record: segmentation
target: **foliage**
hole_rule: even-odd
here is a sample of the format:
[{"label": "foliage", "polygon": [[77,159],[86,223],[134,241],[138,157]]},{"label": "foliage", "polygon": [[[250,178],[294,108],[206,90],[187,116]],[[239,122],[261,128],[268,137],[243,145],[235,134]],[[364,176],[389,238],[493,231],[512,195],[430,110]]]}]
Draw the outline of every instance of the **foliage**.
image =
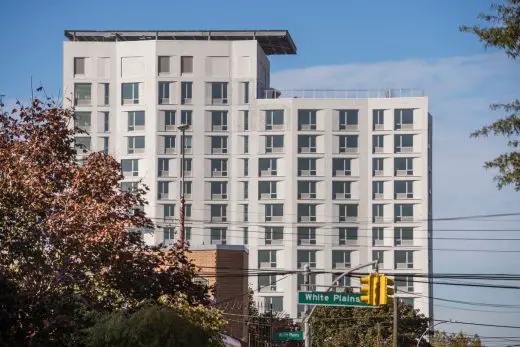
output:
[{"label": "foliage", "polygon": [[470,338],[465,335],[461,332],[458,334],[448,334],[445,332],[436,332],[430,342],[433,347],[481,347],[483,346],[479,337],[476,335]]},{"label": "foliage", "polygon": [[174,296],[182,291],[190,304],[204,304],[208,302],[206,287],[192,283],[196,267],[188,261],[182,249],[176,249],[166,252],[145,245],[138,230],[154,227],[151,221],[136,207],[146,204],[144,197],[147,187],[140,186],[133,192],[120,191],[119,182],[122,178],[119,163],[113,158],[100,152],[89,154],[84,165],[78,165],[75,160],[77,152],[73,145],[75,136],[83,132],[71,126],[74,115],[73,110],[63,108],[48,100],[42,101],[36,99],[28,106],[19,105],[18,109],[0,115],[0,231],[0,275],[15,287],[13,291],[21,298],[16,324],[9,331],[12,336],[23,336],[24,344],[41,345],[76,345],[78,337],[74,334],[88,324],[88,312],[107,312],[123,308],[130,308],[147,299],[157,299],[164,295]]},{"label": "foliage", "polygon": [[[489,106],[492,111],[502,110],[508,115],[472,133],[471,137],[486,137],[490,135],[498,135],[507,137],[507,146],[512,149],[485,163],[484,167],[498,170],[495,180],[499,189],[511,184],[516,191],[520,191],[520,154],[519,150],[520,142],[520,100],[516,99],[509,103],[499,103]],[[477,36],[486,48],[493,47],[504,49],[506,54],[515,61],[520,55],[520,0],[507,0],[502,4],[495,4],[491,6],[492,14],[480,14],[478,18],[490,25],[484,26],[475,25],[471,27],[463,26],[459,29],[464,32],[471,32]]]},{"label": "foliage", "polygon": [[195,346],[223,346],[220,331],[225,325],[218,310],[205,308],[201,306],[191,306],[183,296],[174,300],[162,298],[158,302],[148,301],[131,310],[122,310],[107,314],[100,318],[94,326],[89,328],[85,342],[86,347],[108,346],[119,347],[162,346],[166,347]]},{"label": "foliage", "polygon": [[[317,307],[311,319],[312,328],[311,332],[313,345],[317,346],[358,347],[373,347],[392,346],[393,305],[385,305],[380,307],[370,308],[326,307]],[[398,310],[399,316],[399,323],[398,346],[415,346],[417,339],[427,328],[428,319],[408,305],[399,304]]]}]

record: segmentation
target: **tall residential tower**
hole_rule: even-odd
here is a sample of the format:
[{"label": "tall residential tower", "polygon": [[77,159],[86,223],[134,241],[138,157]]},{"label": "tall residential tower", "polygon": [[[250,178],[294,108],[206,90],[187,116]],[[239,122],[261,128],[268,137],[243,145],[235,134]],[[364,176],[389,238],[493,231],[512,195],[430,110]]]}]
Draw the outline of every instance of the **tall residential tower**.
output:
[{"label": "tall residential tower", "polygon": [[[278,91],[271,86],[269,54],[296,54],[296,47],[286,30],[259,31],[66,31],[64,47],[64,91],[76,108],[78,124],[90,134],[78,136],[76,141],[95,151],[104,151],[121,160],[124,179],[122,187],[129,190],[141,179],[150,189],[145,210],[159,228],[144,234],[149,244],[172,244],[178,236],[181,181],[181,145],[185,150],[184,168],[186,207],[186,238],[192,246],[219,244],[246,244],[249,248],[249,267],[260,270],[297,270],[307,263],[319,274],[311,275],[311,283],[318,290],[331,283],[333,273],[340,273],[353,266],[379,258],[381,272],[397,275],[397,294],[427,315],[432,314],[431,287],[427,278],[415,282],[408,274],[430,274],[432,270],[431,223],[431,118],[428,112],[428,100],[420,90],[304,90]],[[270,275],[249,278],[260,306],[286,312],[292,317],[299,316],[304,308],[297,305],[297,292],[302,284],[302,275]],[[179,124],[190,124],[182,145]],[[340,286],[359,286],[359,282],[346,278]]]}]

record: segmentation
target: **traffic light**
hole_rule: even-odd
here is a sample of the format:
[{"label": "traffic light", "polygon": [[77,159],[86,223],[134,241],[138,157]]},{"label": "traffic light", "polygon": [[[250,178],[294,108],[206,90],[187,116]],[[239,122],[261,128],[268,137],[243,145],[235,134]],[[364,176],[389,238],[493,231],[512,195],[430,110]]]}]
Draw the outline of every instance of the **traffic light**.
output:
[{"label": "traffic light", "polygon": [[390,288],[387,286],[394,286],[395,284],[394,280],[391,279],[387,277],[383,274],[379,275],[379,303],[377,304],[384,305],[388,304],[392,302],[393,298],[389,298],[388,296],[394,294],[394,288]]},{"label": "traffic light", "polygon": [[378,305],[379,299],[379,274],[370,274],[369,276],[363,277],[360,280],[362,285],[360,289],[361,296],[360,299],[361,302],[366,303],[370,305]]}]

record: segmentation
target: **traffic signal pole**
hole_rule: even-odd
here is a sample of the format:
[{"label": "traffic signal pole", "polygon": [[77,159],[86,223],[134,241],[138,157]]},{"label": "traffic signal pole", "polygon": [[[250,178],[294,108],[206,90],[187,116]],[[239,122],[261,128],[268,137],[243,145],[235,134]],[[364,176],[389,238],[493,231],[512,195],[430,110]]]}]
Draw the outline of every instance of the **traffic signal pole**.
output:
[{"label": "traffic signal pole", "polygon": [[393,344],[392,342],[393,347],[398,347],[398,338],[397,340],[398,334],[398,300],[399,300],[396,296],[393,301]]}]

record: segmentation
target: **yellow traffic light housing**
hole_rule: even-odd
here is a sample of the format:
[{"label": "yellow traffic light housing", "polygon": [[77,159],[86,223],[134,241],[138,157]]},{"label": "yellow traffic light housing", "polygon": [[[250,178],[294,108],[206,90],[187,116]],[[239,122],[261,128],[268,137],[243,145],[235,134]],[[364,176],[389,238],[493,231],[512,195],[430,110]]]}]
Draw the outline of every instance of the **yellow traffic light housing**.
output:
[{"label": "yellow traffic light housing", "polygon": [[392,302],[393,298],[389,298],[388,296],[394,294],[394,288],[390,288],[387,286],[394,286],[395,284],[394,280],[390,279],[383,274],[379,276],[379,303],[380,305],[384,305],[388,304]]},{"label": "yellow traffic light housing", "polygon": [[379,299],[379,274],[371,274],[368,276],[360,278],[361,284],[360,292],[361,294],[360,301],[367,304],[372,305],[378,305]]}]

